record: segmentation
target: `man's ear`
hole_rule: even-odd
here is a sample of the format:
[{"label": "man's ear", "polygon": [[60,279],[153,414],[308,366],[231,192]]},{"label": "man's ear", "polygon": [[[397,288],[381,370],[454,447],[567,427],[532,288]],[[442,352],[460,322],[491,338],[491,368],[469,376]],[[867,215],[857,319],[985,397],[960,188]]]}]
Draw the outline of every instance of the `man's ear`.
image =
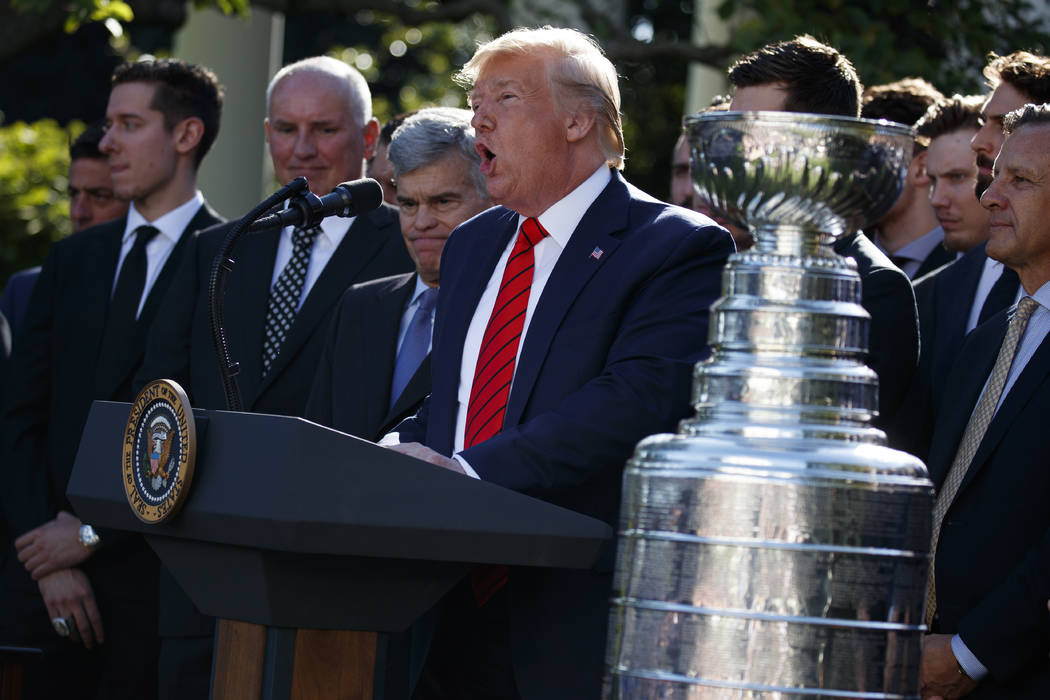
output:
[{"label": "man's ear", "polygon": [[200,144],[204,131],[203,121],[198,117],[188,117],[177,124],[173,130],[174,140],[176,152],[183,155],[191,153]]},{"label": "man's ear", "polygon": [[584,140],[591,132],[595,127],[596,117],[593,111],[589,110],[581,110],[577,109],[567,113],[565,117],[565,121],[567,141],[571,143]]},{"label": "man's ear", "polygon": [[931,184],[926,169],[927,152],[924,151],[914,157],[908,169],[907,176],[908,183],[917,187],[925,187]]},{"label": "man's ear", "polygon": [[377,120],[373,117],[363,128],[364,145],[363,156],[364,160],[369,160],[374,156],[378,140],[380,130],[380,126]]}]

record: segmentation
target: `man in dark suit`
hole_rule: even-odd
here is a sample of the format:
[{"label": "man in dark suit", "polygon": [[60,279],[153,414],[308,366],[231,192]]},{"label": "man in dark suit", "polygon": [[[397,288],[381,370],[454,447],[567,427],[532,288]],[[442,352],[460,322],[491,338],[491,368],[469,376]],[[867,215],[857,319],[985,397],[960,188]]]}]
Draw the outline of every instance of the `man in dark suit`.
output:
[{"label": "man in dark suit", "polygon": [[155,696],[157,560],[140,537],[97,531],[78,519],[64,494],[79,439],[92,400],[132,400],[131,380],[142,359],[147,331],[173,278],[192,232],[220,221],[196,188],[196,170],[218,133],[223,91],[211,71],[176,60],[148,60],[117,67],[107,109],[108,128],[100,146],[109,158],[116,194],[132,203],[126,217],[82,231],[53,245],[33,293],[12,362],[11,383],[2,423],[5,463],[2,488],[4,510],[16,535],[18,557],[39,590],[34,600],[18,579],[16,591],[4,601],[15,606],[22,640],[45,647],[42,697],[60,697],[74,688],[76,697],[135,698]]},{"label": "man in dark suit", "polygon": [[1029,105],[1006,116],[1004,126],[1008,135],[995,162],[995,178],[981,198],[991,213],[991,234],[986,251],[1018,274],[1023,291],[1019,302],[994,316],[968,336],[945,386],[927,465],[937,490],[934,514],[933,562],[927,601],[927,620],[932,632],[923,642],[922,695],[949,698],[1050,698],[1050,623],[1045,608],[1050,586],[1050,514],[1045,505],[1050,486],[1050,443],[1043,439],[1050,402],[1050,232],[1050,107]]},{"label": "man in dark suit", "polygon": [[[861,84],[853,67],[845,56],[807,35],[768,45],[742,58],[730,68],[728,77],[734,88],[731,110],[749,110],[792,111],[855,117],[860,115]],[[877,427],[886,427],[900,408],[916,368],[919,354],[918,322],[914,295],[908,278],[863,234],[855,232],[836,239],[833,248],[839,254],[855,260],[862,283],[861,304],[870,315],[868,364],[877,373],[879,382]]]},{"label": "man in dark suit", "polygon": [[[115,197],[110,169],[106,155],[99,150],[99,143],[105,133],[101,125],[90,125],[72,143],[69,150],[70,160],[67,191],[70,199],[70,216],[73,233],[124,216],[128,209],[129,202]],[[33,286],[40,272],[40,266],[15,272],[8,280],[0,297],[0,311],[7,316],[13,336],[21,324]]]},{"label": "man in dark suit", "polygon": [[[469,92],[483,175],[496,207],[461,225],[448,240],[443,255],[432,354],[432,393],[418,413],[383,440],[403,452],[616,524],[618,520],[622,469],[636,442],[647,434],[669,431],[688,413],[692,365],[705,355],[709,306],[719,294],[721,270],[734,246],[728,233],[703,215],[659,202],[629,185],[619,174],[624,154],[616,71],[592,40],[572,29],[516,30],[480,47],[460,74]],[[416,698],[597,698],[600,692],[614,551],[610,545],[594,569],[586,571],[513,569],[505,585],[501,569],[487,570],[446,595]]]},{"label": "man in dark suit", "polygon": [[[945,379],[966,332],[973,290],[956,279],[957,274],[972,272],[973,262],[984,260],[984,244],[988,236],[988,214],[975,195],[977,172],[976,160],[969,144],[980,126],[979,117],[984,98],[955,96],[931,107],[916,126],[919,137],[928,143],[927,168],[931,184],[929,196],[945,229],[945,247],[966,257],[945,269],[944,273],[923,278],[915,283],[922,347],[919,366],[905,403],[889,430],[893,446],[926,459],[932,430],[934,397],[941,395]],[[972,284],[976,284],[978,276],[972,276]]]},{"label": "man in dark suit", "polygon": [[[235,264],[226,285],[226,331],[230,354],[242,367],[237,377],[245,411],[302,417],[335,305],[350,284],[412,270],[412,264],[400,235],[396,210],[386,205],[349,220],[330,216],[315,229],[271,228],[242,239],[234,252]],[[286,66],[273,77],[267,91],[268,116],[264,126],[277,178],[283,183],[304,175],[313,193],[323,196],[344,181],[361,178],[364,158],[370,157],[378,134],[367,83],[355,69],[330,57],[314,57]],[[171,378],[183,386],[196,408],[227,409],[209,321],[208,287],[212,263],[232,225],[225,225],[204,232],[190,240],[184,263],[151,331],[145,361],[136,378],[136,387],[158,378]],[[184,698],[207,697],[211,670],[213,618],[203,618],[167,572],[161,571],[161,697]]]},{"label": "man in dark suit", "polygon": [[404,418],[415,413],[430,390],[429,348],[434,308],[440,276],[440,258],[446,239],[456,226],[491,206],[479,166],[470,111],[446,108],[429,108],[412,115],[395,131],[388,151],[397,188],[401,231],[407,249],[415,264],[415,272],[353,285],[340,300],[315,379],[306,412],[309,419],[366,439],[376,440]]},{"label": "man in dark suit", "polygon": [[[929,179],[926,174],[927,147],[924,140],[915,140],[903,190],[895,203],[867,232],[878,248],[912,280],[955,259],[956,254],[943,247],[944,231],[939,225],[929,198]],[[896,82],[865,88],[862,98],[861,117],[871,119],[885,119],[912,126],[922,118],[928,108],[945,98],[930,82],[920,78],[905,78]]]},{"label": "man in dark suit", "polygon": [[[954,262],[935,271],[916,281],[915,289],[924,337],[921,364],[914,386],[903,411],[890,430],[892,444],[923,458],[927,455],[936,417],[934,397],[938,396],[966,335],[998,311],[1015,303],[1020,292],[1016,273],[985,253],[983,245],[979,245]],[[1050,58],[1019,51],[1002,57],[994,57],[984,70],[984,75],[992,91],[981,108],[981,123],[971,142],[971,148],[976,153],[978,197],[990,181],[991,166],[1003,142],[1002,123],[1005,114],[1028,103],[1041,103],[1050,100]]]}]

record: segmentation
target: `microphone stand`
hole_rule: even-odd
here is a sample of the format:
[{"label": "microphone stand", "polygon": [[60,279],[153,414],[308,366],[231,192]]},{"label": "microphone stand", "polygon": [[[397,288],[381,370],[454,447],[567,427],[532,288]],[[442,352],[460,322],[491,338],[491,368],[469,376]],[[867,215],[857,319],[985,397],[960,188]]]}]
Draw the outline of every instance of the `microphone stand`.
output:
[{"label": "microphone stand", "polygon": [[236,223],[229,232],[213,262],[209,283],[209,305],[211,328],[228,410],[238,412],[244,410],[236,378],[240,365],[231,358],[223,325],[224,317],[224,300],[227,278],[235,263],[232,257],[233,249],[243,235],[253,230],[252,224],[265,215],[285,200],[291,200],[290,205],[304,211],[304,220],[309,221],[311,212],[315,209],[313,200],[319,199],[309,191],[307,179],[299,176],[267,198]]}]

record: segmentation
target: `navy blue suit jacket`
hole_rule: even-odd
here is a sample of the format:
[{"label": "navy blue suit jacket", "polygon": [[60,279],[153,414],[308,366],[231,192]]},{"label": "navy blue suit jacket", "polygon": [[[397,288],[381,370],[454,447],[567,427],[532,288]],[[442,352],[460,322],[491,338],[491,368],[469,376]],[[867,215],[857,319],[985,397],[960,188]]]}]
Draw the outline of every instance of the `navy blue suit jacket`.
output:
[{"label": "navy blue suit jacket", "polygon": [[0,298],[0,311],[7,319],[12,337],[13,338],[21,326],[33,288],[42,268],[38,266],[18,271],[11,275]]},{"label": "navy blue suit jacket", "polygon": [[928,456],[940,399],[944,394],[949,374],[958,356],[966,335],[966,326],[987,256],[983,243],[953,262],[938,269],[915,282],[914,286],[919,316],[921,347],[919,366],[901,411],[889,429],[890,443],[895,447],[909,452],[925,460]]},{"label": "navy blue suit jacket", "polygon": [[[988,428],[943,523],[936,558],[937,612],[933,631],[961,635],[966,645],[992,673],[970,698],[1050,698],[1050,623],[1045,606],[1050,593],[1050,467],[1050,443],[1044,436],[1050,409],[1050,336],[1040,346],[1003,401]],[[970,416],[992,368],[1006,331],[1007,311],[1002,311],[970,333],[946,382],[928,461],[930,477],[939,489],[945,479]]]},{"label": "navy blue suit jacket", "polygon": [[[588,210],[558,260],[538,302],[523,342],[501,433],[461,453],[483,479],[601,519],[615,526],[618,521],[622,470],[636,443],[647,435],[675,430],[677,421],[689,413],[692,367],[707,354],[708,309],[719,295],[722,269],[734,246],[728,233],[700,214],[664,204],[639,191],[617,174]],[[604,656],[613,551],[611,545],[594,571],[516,570],[511,574],[511,651],[517,685],[523,698],[598,698]],[[444,249],[431,359],[432,391],[417,415],[397,426],[402,442],[420,441],[446,456],[452,453],[463,342],[476,305],[507,243],[516,231],[519,214],[498,206],[457,227]]]}]

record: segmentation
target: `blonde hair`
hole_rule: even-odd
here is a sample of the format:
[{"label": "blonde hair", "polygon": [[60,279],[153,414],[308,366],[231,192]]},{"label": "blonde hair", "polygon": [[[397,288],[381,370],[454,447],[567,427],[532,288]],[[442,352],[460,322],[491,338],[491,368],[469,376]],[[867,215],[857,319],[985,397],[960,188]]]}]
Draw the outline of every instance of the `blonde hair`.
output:
[{"label": "blonde hair", "polygon": [[516,29],[478,47],[474,55],[455,76],[456,81],[466,89],[471,89],[486,63],[497,56],[526,55],[535,52],[548,52],[557,58],[549,62],[547,75],[555,102],[562,109],[568,111],[581,104],[594,113],[597,124],[599,144],[608,166],[623,169],[625,151],[620,111],[620,96],[615,68],[592,38],[574,29],[546,27],[535,29]]}]

